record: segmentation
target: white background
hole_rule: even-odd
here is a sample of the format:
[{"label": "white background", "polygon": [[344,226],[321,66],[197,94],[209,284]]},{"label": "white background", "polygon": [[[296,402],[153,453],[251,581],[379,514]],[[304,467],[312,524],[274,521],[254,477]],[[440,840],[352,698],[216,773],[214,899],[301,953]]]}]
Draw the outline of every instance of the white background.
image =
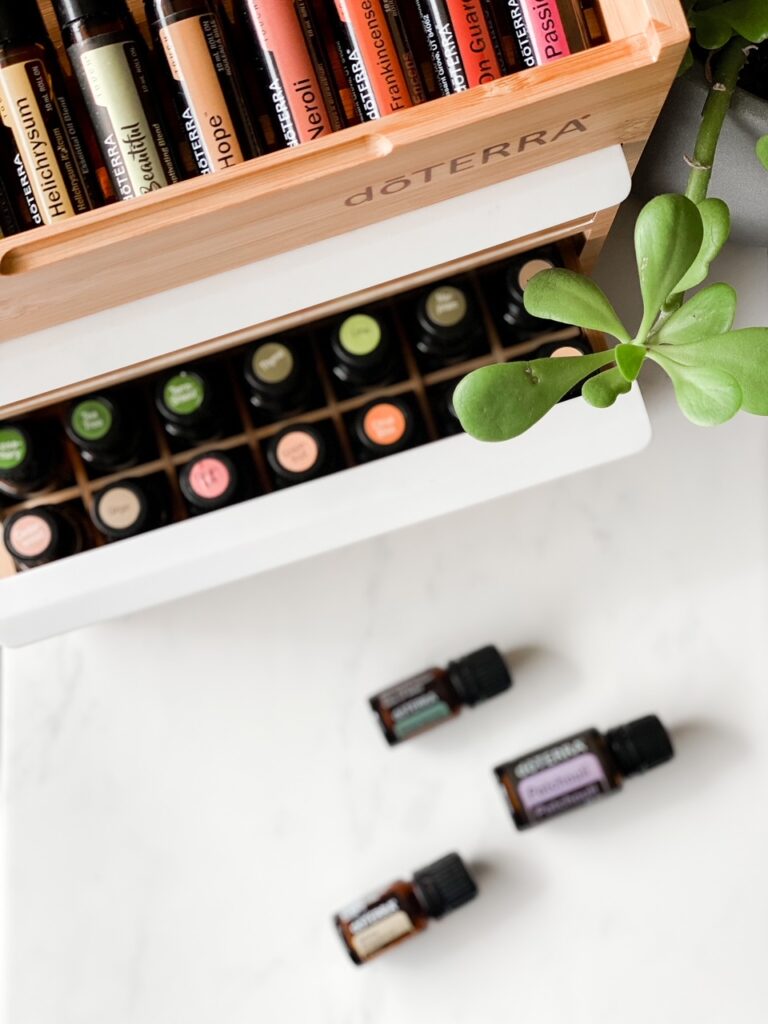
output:
[{"label": "white background", "polygon": [[[4,656],[6,1018],[9,1024],[425,1024],[581,1024],[615,1021],[625,1024],[761,1024],[765,1019],[768,832],[767,651],[768,424],[746,416],[711,433],[686,424],[674,407],[668,388],[655,380],[646,389],[656,434],[650,450],[638,457],[118,622]],[[489,770],[495,763],[588,725],[610,727],[649,712],[657,712],[674,730],[677,760],[627,784],[623,793],[521,835],[515,832]],[[368,890],[409,873],[454,848],[476,866],[481,898],[362,970],[348,962],[328,922],[332,912]],[[383,685],[490,641],[517,655],[514,691],[392,751],[367,713],[366,697]],[[742,322],[768,322],[766,253],[732,249],[721,263],[722,275],[743,284]],[[627,231],[615,234],[602,278],[621,291],[630,274]]]}]

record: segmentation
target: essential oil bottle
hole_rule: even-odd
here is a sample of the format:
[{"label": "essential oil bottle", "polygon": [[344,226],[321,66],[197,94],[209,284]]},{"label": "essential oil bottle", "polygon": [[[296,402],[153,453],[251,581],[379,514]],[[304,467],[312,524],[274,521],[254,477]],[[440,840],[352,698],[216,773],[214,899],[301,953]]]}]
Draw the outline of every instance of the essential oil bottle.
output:
[{"label": "essential oil bottle", "polygon": [[509,668],[496,647],[487,646],[463,657],[450,662],[446,669],[431,668],[413,677],[389,687],[370,699],[370,704],[388,743],[394,746],[457,716],[464,706],[471,707],[511,689],[512,680]]},{"label": "essential oil bottle", "polygon": [[299,343],[287,338],[277,340],[259,341],[246,351],[243,368],[250,403],[262,421],[269,421],[289,416],[307,409],[311,403],[313,375]]},{"label": "essential oil bottle", "polygon": [[505,266],[500,275],[498,289],[498,304],[503,330],[515,338],[523,339],[533,334],[552,329],[552,321],[537,318],[528,313],[524,305],[524,295],[529,282],[539,272],[561,266],[562,262],[556,250],[547,248],[518,255],[512,258]]},{"label": "essential oil bottle", "polygon": [[361,462],[366,462],[400,452],[415,446],[423,441],[423,428],[421,420],[412,403],[407,397],[398,396],[372,402],[356,412],[352,418],[352,436],[357,456]]},{"label": "essential oil bottle", "polygon": [[156,96],[156,88],[149,56],[140,33],[127,8],[125,0],[55,0],[54,7],[62,32],[62,37],[100,146],[105,164],[117,198],[125,200],[150,193],[179,180],[178,173],[168,134]]},{"label": "essential oil bottle", "polygon": [[269,101],[275,135],[280,145],[291,147],[322,138],[343,127],[340,105],[312,9],[305,0],[240,0],[238,9],[240,25],[250,41],[259,86]]},{"label": "essential oil bottle", "polygon": [[442,95],[449,95],[489,83],[501,77],[505,72],[494,20],[483,0],[415,0],[432,56],[437,81]]},{"label": "essential oil bottle", "polygon": [[138,458],[139,431],[121,403],[114,396],[95,394],[74,402],[67,411],[66,426],[67,434],[77,447],[84,462],[95,471],[105,473],[112,472],[134,465]]},{"label": "essential oil bottle", "polygon": [[459,855],[453,852],[432,864],[414,873],[412,881],[396,881],[382,890],[366,897],[340,912],[334,919],[336,929],[352,961],[357,965],[363,965],[375,957],[426,929],[431,919],[437,920],[474,899],[478,892],[476,883]]},{"label": "essential oil bottle", "polygon": [[519,52],[522,66],[528,68],[547,64],[605,41],[605,34],[598,12],[592,0],[491,0],[496,12],[505,52],[511,39]]},{"label": "essential oil bottle", "polygon": [[49,427],[39,423],[26,423],[0,422],[0,496],[19,500],[35,496],[54,489],[60,479],[61,453]]},{"label": "essential oil bottle", "polygon": [[476,353],[482,337],[482,322],[479,310],[469,290],[460,282],[445,282],[427,289],[418,301],[416,307],[417,332],[415,336],[415,346],[426,369],[430,370],[469,359]]},{"label": "essential oil bottle", "polygon": [[462,378],[460,377],[447,382],[434,385],[428,389],[427,393],[433,418],[439,434],[442,437],[453,436],[464,432],[457,415],[453,399],[456,387]]},{"label": "essential oil bottle", "polygon": [[147,481],[126,479],[115,483],[98,492],[94,498],[91,510],[91,518],[97,530],[109,543],[138,535],[160,524],[165,518],[158,513],[158,503],[157,498]]},{"label": "essential oil bottle", "polygon": [[399,353],[387,323],[376,310],[366,309],[347,314],[334,325],[331,337],[331,373],[347,393],[359,393],[371,388],[392,383],[397,379],[401,368]]},{"label": "essential oil bottle", "polygon": [[180,443],[192,446],[221,436],[223,429],[221,419],[217,414],[217,397],[212,379],[202,368],[176,368],[161,378],[156,386],[155,397],[156,406],[167,434]]},{"label": "essential oil bottle", "polygon": [[218,510],[241,501],[249,495],[250,491],[249,483],[239,465],[231,455],[224,452],[207,452],[194,458],[184,465],[179,473],[179,485],[190,515],[194,516]]},{"label": "essential oil bottle", "polygon": [[674,754],[670,736],[657,716],[650,715],[602,733],[591,728],[499,766],[494,771],[502,787],[516,827],[522,830],[620,789],[624,780],[669,761]]},{"label": "essential oil bottle", "polygon": [[63,90],[60,71],[36,3],[15,0],[0,0],[0,114],[5,130],[10,134],[19,168],[29,186],[23,189],[32,226],[59,223],[91,208],[91,200],[81,175],[81,170],[66,119],[68,111],[61,112],[58,96]]},{"label": "essential oil bottle", "polygon": [[339,52],[354,95],[361,119],[365,121],[374,120],[413,106],[425,100],[425,92],[419,74],[397,0],[334,0],[338,17],[335,23]]},{"label": "essential oil bottle", "polygon": [[46,506],[15,513],[6,520],[3,533],[4,545],[20,570],[26,570],[41,566],[76,553],[82,549],[83,539],[79,525],[73,515],[58,506]]},{"label": "essential oil bottle", "polygon": [[306,423],[292,425],[285,428],[266,442],[266,457],[275,485],[278,489],[313,480],[332,472],[337,464],[336,454],[326,432],[315,424]]},{"label": "essential oil bottle", "polygon": [[156,52],[164,58],[165,79],[171,88],[182,136],[186,141],[196,173],[203,175],[225,170],[259,154],[260,150],[254,125],[248,112],[242,86],[233,62],[225,35],[225,26],[216,3],[211,0],[145,0],[146,17],[154,38]]}]

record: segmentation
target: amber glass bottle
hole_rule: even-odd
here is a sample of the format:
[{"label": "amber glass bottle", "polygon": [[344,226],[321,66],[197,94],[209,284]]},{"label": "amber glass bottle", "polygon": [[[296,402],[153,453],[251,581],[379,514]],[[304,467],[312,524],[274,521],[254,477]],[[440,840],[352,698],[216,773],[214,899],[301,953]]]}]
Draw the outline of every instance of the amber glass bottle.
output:
[{"label": "amber glass bottle", "polygon": [[490,83],[506,73],[494,17],[484,0],[415,0],[432,56],[436,78],[441,92],[447,95]]},{"label": "amber glass bottle", "polygon": [[62,31],[63,40],[98,140],[115,193],[119,199],[125,200],[150,193],[177,181],[179,177],[168,134],[156,97],[156,86],[152,73],[150,60],[139,31],[123,0],[55,0],[54,6]]},{"label": "amber glass bottle", "polygon": [[62,112],[58,98],[64,88],[60,81],[61,74],[36,5],[15,0],[0,0],[0,114],[5,131],[9,134],[19,175],[24,177],[26,186],[23,191],[32,226],[57,223],[91,208],[92,203],[82,176],[77,153],[72,143],[67,123],[68,112]]},{"label": "amber glass bottle", "polygon": [[431,668],[411,678],[389,687],[370,699],[370,704],[389,744],[394,745],[430,729],[457,716],[463,706],[472,707],[504,692],[512,687],[511,674],[499,651],[493,646],[488,646],[449,663],[446,669]]},{"label": "amber glass bottle", "polygon": [[361,965],[427,928],[430,919],[438,919],[472,900],[478,893],[476,884],[460,856],[454,852],[415,873],[412,881],[397,881],[378,892],[363,898],[339,913],[333,920],[337,931],[352,961],[357,965]]},{"label": "amber glass bottle", "polygon": [[589,729],[501,765],[494,770],[503,790],[516,827],[522,830],[622,788],[623,780],[657,766],[671,759],[674,753],[669,735],[657,716],[651,715],[610,730],[604,734],[595,729]]},{"label": "amber glass bottle", "polygon": [[225,25],[217,4],[209,0],[145,0],[146,16],[159,54],[164,56],[166,80],[171,86],[182,137],[186,140],[193,164],[198,174],[210,174],[234,166],[260,153],[255,129],[247,109],[242,87],[231,57],[225,34]]}]

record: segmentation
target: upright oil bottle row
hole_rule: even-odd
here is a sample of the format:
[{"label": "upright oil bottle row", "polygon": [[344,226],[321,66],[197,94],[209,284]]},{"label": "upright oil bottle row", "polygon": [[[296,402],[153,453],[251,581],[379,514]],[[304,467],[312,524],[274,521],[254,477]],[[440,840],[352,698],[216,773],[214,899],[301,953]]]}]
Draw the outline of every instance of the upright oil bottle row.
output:
[{"label": "upright oil bottle row", "polygon": [[103,204],[146,195],[185,178],[221,172],[264,153],[317,140],[350,125],[385,117],[439,96],[463,91],[526,68],[547,63],[604,40],[594,0],[379,0],[235,0],[231,10],[218,0],[144,0],[144,25],[137,24],[126,0],[52,0],[67,69],[65,74],[36,0],[0,0],[0,231],[3,235],[60,222]]}]

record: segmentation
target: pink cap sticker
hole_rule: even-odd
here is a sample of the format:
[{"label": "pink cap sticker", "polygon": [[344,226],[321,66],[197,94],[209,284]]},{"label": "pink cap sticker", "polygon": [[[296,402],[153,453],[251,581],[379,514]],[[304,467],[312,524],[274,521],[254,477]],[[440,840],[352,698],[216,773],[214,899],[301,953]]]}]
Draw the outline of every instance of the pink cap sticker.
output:
[{"label": "pink cap sticker", "polygon": [[230,486],[231,476],[229,469],[220,459],[210,456],[201,459],[193,465],[189,473],[189,483],[196,495],[207,500],[214,500],[222,496]]},{"label": "pink cap sticker", "polygon": [[52,531],[48,522],[38,514],[31,513],[18,519],[12,524],[9,534],[9,544],[18,555],[23,558],[35,558],[43,554],[50,546],[52,542]]}]

